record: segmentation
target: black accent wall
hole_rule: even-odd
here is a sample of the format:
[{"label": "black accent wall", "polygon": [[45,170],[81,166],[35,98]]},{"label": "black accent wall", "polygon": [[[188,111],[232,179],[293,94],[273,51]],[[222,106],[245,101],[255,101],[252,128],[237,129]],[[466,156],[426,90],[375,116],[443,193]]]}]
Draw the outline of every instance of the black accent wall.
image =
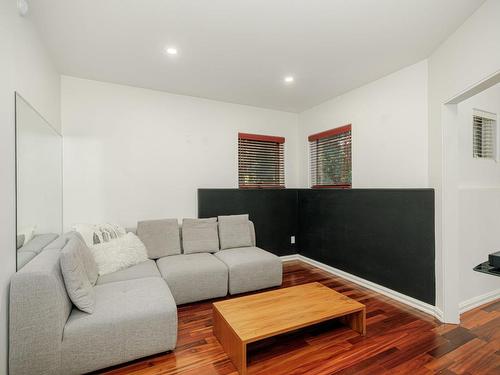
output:
[{"label": "black accent wall", "polygon": [[[435,305],[434,194],[433,189],[291,189],[269,190],[207,189],[198,189],[198,217],[208,217],[222,215],[248,213],[256,228],[257,245],[280,256],[297,253],[415,298],[430,304]],[[297,246],[289,243],[291,235],[296,235]]]},{"label": "black accent wall", "polygon": [[376,189],[328,190],[316,190],[301,190],[298,195],[299,215],[299,223],[298,246],[300,254],[397,291],[433,305],[435,301],[434,206],[434,190],[391,189],[387,190]]},{"label": "black accent wall", "polygon": [[298,219],[297,190],[291,189],[262,189],[258,190],[222,189],[198,189],[198,218],[214,217],[221,215],[248,214],[255,227],[257,246],[267,250],[279,256],[297,253],[296,245],[290,244],[290,236],[298,234],[297,223]]}]

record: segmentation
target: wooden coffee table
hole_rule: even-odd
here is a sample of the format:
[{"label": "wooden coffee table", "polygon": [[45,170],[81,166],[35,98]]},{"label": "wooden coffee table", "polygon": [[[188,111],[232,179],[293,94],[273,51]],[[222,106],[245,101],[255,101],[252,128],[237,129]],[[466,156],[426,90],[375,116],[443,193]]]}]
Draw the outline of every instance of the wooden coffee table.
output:
[{"label": "wooden coffee table", "polygon": [[364,336],[366,332],[366,311],[364,305],[337,292],[319,283],[315,282],[308,284],[261,293],[213,303],[213,315],[214,333],[241,375],[245,375],[247,371],[247,344],[316,324],[331,319],[340,318],[343,323]]}]

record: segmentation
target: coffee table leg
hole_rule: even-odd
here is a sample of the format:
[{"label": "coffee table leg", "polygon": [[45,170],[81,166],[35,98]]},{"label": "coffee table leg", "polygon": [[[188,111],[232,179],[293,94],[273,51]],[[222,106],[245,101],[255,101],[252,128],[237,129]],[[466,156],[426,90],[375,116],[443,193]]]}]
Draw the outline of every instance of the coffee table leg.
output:
[{"label": "coffee table leg", "polygon": [[364,309],[360,311],[352,314],[350,314],[342,317],[341,320],[352,329],[358,332],[362,335],[366,335],[366,310]]},{"label": "coffee table leg", "polygon": [[240,374],[241,375],[246,375],[247,371],[247,360],[246,343],[242,342],[215,308],[213,310],[213,319],[214,333],[220,343]]}]

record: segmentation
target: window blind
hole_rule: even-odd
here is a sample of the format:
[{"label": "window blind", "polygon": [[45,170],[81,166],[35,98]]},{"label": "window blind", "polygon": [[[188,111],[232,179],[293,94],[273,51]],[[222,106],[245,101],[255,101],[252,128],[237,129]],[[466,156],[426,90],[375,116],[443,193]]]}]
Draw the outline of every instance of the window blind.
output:
[{"label": "window blind", "polygon": [[238,138],[238,176],[240,188],[285,188],[284,167],[284,146],[285,138],[273,136],[239,133]]},{"label": "window blind", "polygon": [[478,158],[495,159],[496,151],[496,115],[488,112],[478,110],[474,110],[473,117],[473,157]]},{"label": "window blind", "polygon": [[311,184],[313,188],[327,187],[348,188],[352,187],[351,152],[351,145],[352,141],[351,134],[351,125],[347,125],[342,127],[337,128],[309,136],[310,152],[310,162]]}]

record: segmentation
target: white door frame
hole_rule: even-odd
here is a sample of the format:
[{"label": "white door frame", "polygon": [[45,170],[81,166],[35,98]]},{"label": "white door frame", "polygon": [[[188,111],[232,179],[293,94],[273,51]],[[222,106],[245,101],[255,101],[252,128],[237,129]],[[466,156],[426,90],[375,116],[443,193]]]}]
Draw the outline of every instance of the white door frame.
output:
[{"label": "white door frame", "polygon": [[460,279],[459,228],[459,170],[458,129],[458,121],[457,104],[491,87],[500,82],[500,70],[493,74],[454,96],[441,105],[442,155],[442,169],[441,210],[442,220],[441,229],[442,233],[441,262],[440,266],[443,277],[442,291],[437,291],[442,293],[442,306],[436,306],[442,309],[443,322],[458,324],[460,320],[459,307],[460,299],[459,295]]}]

